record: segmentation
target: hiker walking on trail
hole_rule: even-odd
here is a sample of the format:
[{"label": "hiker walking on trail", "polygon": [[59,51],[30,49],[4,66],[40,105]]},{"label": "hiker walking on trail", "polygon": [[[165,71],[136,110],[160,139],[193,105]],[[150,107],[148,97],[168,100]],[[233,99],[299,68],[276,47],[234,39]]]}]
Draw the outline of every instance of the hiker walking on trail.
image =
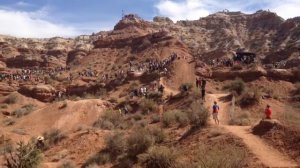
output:
[{"label": "hiker walking on trail", "polygon": [[201,90],[202,100],[205,100],[206,86],[206,80],[204,79],[202,79],[201,84]]},{"label": "hiker walking on trail", "polygon": [[266,119],[271,119],[272,111],[270,107],[270,105],[267,105],[266,109],[265,110]]},{"label": "hiker walking on trail", "polygon": [[214,120],[217,125],[219,125],[218,112],[219,114],[219,106],[218,106],[216,101],[214,101],[213,110],[213,114],[212,112],[213,118]]}]

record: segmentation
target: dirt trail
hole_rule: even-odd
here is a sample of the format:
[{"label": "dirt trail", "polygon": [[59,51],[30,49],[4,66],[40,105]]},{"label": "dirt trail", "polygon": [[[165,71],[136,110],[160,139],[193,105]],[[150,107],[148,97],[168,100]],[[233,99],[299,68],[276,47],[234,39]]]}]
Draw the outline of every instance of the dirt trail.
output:
[{"label": "dirt trail", "polygon": [[[242,139],[249,149],[265,166],[270,167],[297,167],[297,163],[281,153],[280,152],[264,142],[264,141],[257,136],[252,134],[251,131],[251,127],[249,126],[229,126],[227,123],[227,118],[228,114],[226,114],[230,107],[229,103],[224,103],[221,99],[221,98],[226,96],[226,94],[209,94],[206,103],[207,107],[212,105],[208,103],[215,101],[214,100],[218,101],[218,103],[220,107],[219,120],[220,118],[220,126],[223,127],[229,132]],[[210,121],[213,125],[214,124],[212,120]]]}]

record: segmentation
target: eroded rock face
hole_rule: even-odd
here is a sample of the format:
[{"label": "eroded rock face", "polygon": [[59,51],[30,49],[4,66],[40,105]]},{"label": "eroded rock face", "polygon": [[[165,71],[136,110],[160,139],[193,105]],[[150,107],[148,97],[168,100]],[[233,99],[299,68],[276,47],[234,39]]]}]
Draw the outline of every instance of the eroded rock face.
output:
[{"label": "eroded rock face", "polygon": [[9,85],[8,83],[0,82],[0,95],[4,96],[8,95],[13,92],[17,90],[15,87]]},{"label": "eroded rock face", "polygon": [[55,88],[50,85],[45,85],[39,84],[41,85],[26,85],[21,87],[18,91],[20,93],[29,97],[31,97],[39,100],[45,102],[50,102],[54,100],[56,96],[56,92]]},{"label": "eroded rock face", "polygon": [[238,70],[216,70],[212,72],[212,78],[215,78],[221,80],[227,80],[234,79],[238,77],[243,79],[246,80],[254,80],[259,78],[263,76],[267,76],[267,72],[262,68],[258,68],[254,69],[250,69],[237,71]]}]

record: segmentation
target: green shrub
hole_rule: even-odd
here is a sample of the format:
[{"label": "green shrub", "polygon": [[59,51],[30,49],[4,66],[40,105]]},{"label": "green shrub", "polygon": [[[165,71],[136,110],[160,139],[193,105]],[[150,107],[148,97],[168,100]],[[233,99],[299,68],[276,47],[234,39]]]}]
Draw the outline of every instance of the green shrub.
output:
[{"label": "green shrub", "polygon": [[9,104],[15,104],[17,101],[17,96],[13,94],[10,95],[5,99],[4,103]]},{"label": "green shrub", "polygon": [[117,133],[116,133],[112,135],[107,137],[105,141],[106,147],[106,152],[107,150],[110,155],[110,159],[112,160],[115,160],[116,158],[124,153],[126,149],[126,141],[123,134]]},{"label": "green shrub", "polygon": [[43,135],[45,139],[45,144],[46,148],[48,148],[59,143],[60,142],[67,137],[66,136],[65,134],[60,131],[62,130],[56,129],[52,129],[48,131],[43,134]]},{"label": "green shrub", "polygon": [[98,128],[105,129],[109,129],[118,128],[123,121],[123,117],[122,116],[119,112],[110,110],[106,111],[105,111],[101,117],[97,120],[94,122],[93,126]]},{"label": "green shrub", "polygon": [[136,156],[147,151],[154,143],[155,140],[154,139],[150,132],[144,128],[141,128],[134,130],[129,136],[127,140],[128,149],[127,152],[128,156],[132,158],[136,158]]},{"label": "green shrub", "polygon": [[240,106],[245,107],[252,106],[258,104],[260,102],[262,95],[262,94],[259,89],[250,89],[249,91],[245,92],[239,97],[239,101],[238,102]]},{"label": "green shrub", "polygon": [[176,153],[174,149],[170,149],[166,147],[160,146],[158,147],[154,146],[156,147],[152,147],[147,153],[139,155],[139,163],[145,168],[174,168],[178,167],[179,163],[177,157],[178,159],[178,154]]},{"label": "green shrub", "polygon": [[151,116],[151,123],[159,123],[160,121],[160,115],[159,114],[155,114]]},{"label": "green shrub", "polygon": [[225,86],[224,85],[224,89],[225,89],[231,92],[238,93],[236,94],[240,95],[244,92],[246,88],[246,84],[245,83],[242,79],[238,78],[237,77],[234,81],[229,84]]},{"label": "green shrub", "polygon": [[157,105],[156,102],[152,101],[154,100],[147,99],[143,99],[140,104],[140,107],[144,115],[145,114],[149,114],[147,113],[152,112],[157,109]]},{"label": "green shrub", "polygon": [[198,127],[199,126],[206,126],[208,121],[209,113],[208,109],[207,109],[198,101],[194,101],[191,105],[190,109],[192,110],[188,111],[188,115],[191,125]]},{"label": "green shrub", "polygon": [[4,165],[8,168],[38,168],[40,164],[42,159],[41,152],[40,150],[36,148],[35,144],[30,143],[26,144],[25,144],[22,142],[20,142],[15,152],[11,152],[10,155],[6,155],[6,165]]}]

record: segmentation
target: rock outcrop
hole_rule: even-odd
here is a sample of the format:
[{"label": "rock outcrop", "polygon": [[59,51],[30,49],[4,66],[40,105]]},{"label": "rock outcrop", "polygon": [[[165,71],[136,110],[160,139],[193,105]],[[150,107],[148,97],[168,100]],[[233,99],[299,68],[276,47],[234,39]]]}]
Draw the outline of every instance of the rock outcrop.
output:
[{"label": "rock outcrop", "polygon": [[56,96],[56,92],[55,88],[50,85],[24,85],[26,86],[22,86],[18,91],[20,93],[26,96],[34,98],[43,102],[50,102],[54,100]]}]

